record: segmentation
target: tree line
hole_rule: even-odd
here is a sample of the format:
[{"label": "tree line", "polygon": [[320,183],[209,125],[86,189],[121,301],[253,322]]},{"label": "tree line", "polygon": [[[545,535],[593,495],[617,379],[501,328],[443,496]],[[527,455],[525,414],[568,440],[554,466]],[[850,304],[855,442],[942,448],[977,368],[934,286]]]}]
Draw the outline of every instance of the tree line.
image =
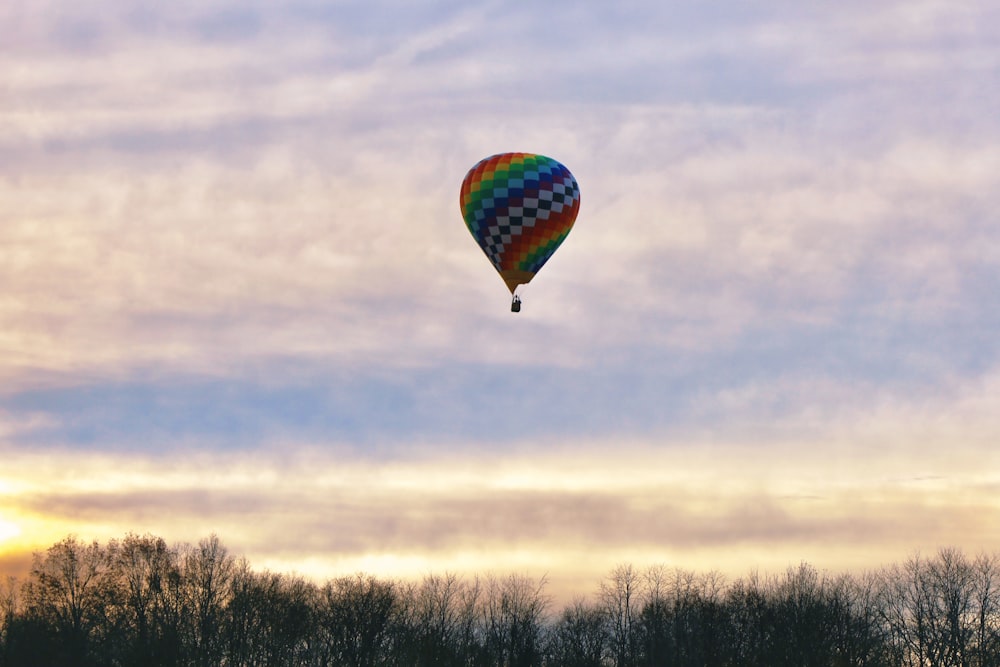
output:
[{"label": "tree line", "polygon": [[216,536],[171,548],[160,537],[131,534],[103,545],[68,537],[34,557],[30,572],[23,580],[9,579],[0,589],[0,667],[367,667],[384,666],[429,667],[865,667],[1000,667],[1000,557],[985,554],[970,558],[957,549],[943,549],[929,557],[914,555],[904,562],[860,575],[826,575],[806,563],[769,577],[754,573],[728,583],[719,573],[698,573],[662,566],[640,569],[624,563],[608,573],[592,595],[556,609],[545,591],[546,580],[520,575],[462,577],[454,574],[429,575],[414,583],[357,574],[317,584],[299,576],[252,570],[247,560],[232,556]]}]

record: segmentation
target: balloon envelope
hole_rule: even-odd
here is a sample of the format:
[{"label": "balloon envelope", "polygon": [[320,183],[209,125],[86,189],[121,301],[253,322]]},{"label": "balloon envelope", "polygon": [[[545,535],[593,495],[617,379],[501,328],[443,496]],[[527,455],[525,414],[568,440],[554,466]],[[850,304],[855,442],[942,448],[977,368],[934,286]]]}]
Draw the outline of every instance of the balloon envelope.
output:
[{"label": "balloon envelope", "polygon": [[512,293],[518,285],[528,283],[564,241],[575,221],[580,207],[580,192],[576,180],[566,167],[552,158],[530,153],[503,153],[483,159],[470,170],[462,183],[460,205],[466,225],[481,248],[490,260]]}]

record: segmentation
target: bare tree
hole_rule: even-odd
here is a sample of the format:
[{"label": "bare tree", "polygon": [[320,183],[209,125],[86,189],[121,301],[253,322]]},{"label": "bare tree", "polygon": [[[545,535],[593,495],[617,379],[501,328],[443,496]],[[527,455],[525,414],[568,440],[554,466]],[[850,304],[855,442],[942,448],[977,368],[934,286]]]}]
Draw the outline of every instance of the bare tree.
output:
[{"label": "bare tree", "polygon": [[[8,576],[5,581],[5,585],[0,592],[0,655],[2,655],[3,651],[7,644],[8,628],[15,622],[17,617],[20,612],[18,594],[18,583],[16,578],[12,576]],[[0,665],[4,664],[0,661]]]},{"label": "bare tree", "polygon": [[328,583],[321,591],[320,599],[319,622],[327,652],[332,664],[350,667],[371,667],[385,663],[393,652],[398,626],[400,601],[396,584],[384,582],[370,576],[359,574],[353,577],[343,577]]},{"label": "bare tree", "polygon": [[511,574],[502,579],[491,575],[487,578],[484,594],[481,600],[481,616],[483,620],[483,642],[486,664],[498,667],[529,667],[540,664],[543,652],[542,639],[544,615],[550,601],[543,593],[546,582],[545,577],[537,582],[529,577]]},{"label": "bare tree", "polygon": [[972,564],[973,574],[973,593],[975,600],[975,657],[974,664],[978,667],[1000,667],[1000,558],[996,555],[980,554]]},{"label": "bare tree", "polygon": [[317,633],[314,620],[317,594],[315,586],[301,578],[267,572],[253,573],[244,559],[237,563],[234,571],[226,614],[226,664],[235,667],[254,667],[261,664],[270,667],[289,667],[307,664],[317,643],[314,639]]},{"label": "bare tree", "polygon": [[319,645],[315,611],[318,605],[318,592],[315,586],[300,577],[277,574],[269,572],[254,573],[244,558],[236,563],[230,585],[224,632],[226,665],[234,667],[253,667],[260,665],[275,667],[309,664]]},{"label": "bare tree", "polygon": [[107,548],[111,569],[109,587],[117,598],[113,616],[120,639],[123,665],[151,666],[176,664],[180,614],[176,607],[176,603],[180,581],[176,550],[170,549],[162,538],[149,535],[141,536],[129,534],[120,542],[112,541]]},{"label": "bare tree", "polygon": [[25,602],[30,613],[48,624],[55,630],[58,647],[69,664],[87,664],[92,633],[101,620],[104,612],[104,601],[101,588],[109,569],[107,554],[96,541],[86,546],[73,535],[49,548],[44,556],[34,554],[30,578],[24,588]]},{"label": "bare tree", "polygon": [[469,584],[457,575],[448,573],[442,575],[426,575],[420,584],[412,589],[409,621],[413,643],[412,654],[412,663],[419,666],[434,666],[443,667],[467,664],[474,652],[475,606],[468,603],[473,592]]},{"label": "bare tree", "polygon": [[182,580],[184,585],[184,603],[190,615],[186,630],[188,644],[195,667],[208,667],[218,664],[221,658],[223,645],[221,633],[224,612],[227,604],[235,562],[215,534],[199,541],[197,547],[186,547],[183,552]]},{"label": "bare tree", "polygon": [[768,629],[772,622],[767,586],[762,576],[757,572],[753,572],[747,577],[736,581],[729,589],[726,596],[726,604],[731,626],[729,649],[731,664],[747,667],[767,667],[770,640]]},{"label": "bare tree", "polygon": [[246,667],[257,664],[261,659],[259,644],[259,639],[264,630],[260,614],[263,601],[260,599],[257,578],[252,570],[249,561],[242,557],[235,564],[230,582],[229,603],[227,608],[225,636],[227,657],[234,667]]},{"label": "bare tree", "polygon": [[935,559],[925,559],[918,554],[911,557],[901,566],[894,566],[884,571],[881,608],[888,634],[888,643],[894,659],[899,664],[916,667],[929,664],[944,667],[970,664],[973,643],[975,639],[976,609],[984,604],[981,599],[977,604],[974,570],[962,554],[954,549],[942,549]]},{"label": "bare tree", "polygon": [[925,594],[930,608],[929,624],[932,630],[933,659],[940,665],[968,666],[974,634],[973,618],[974,614],[974,575],[971,565],[962,553],[956,549],[949,548],[939,550],[936,558],[927,563]]},{"label": "bare tree", "polygon": [[602,667],[610,638],[606,614],[600,606],[589,604],[581,599],[577,599],[565,609],[550,631],[547,653],[549,664],[565,667]]},{"label": "bare tree", "polygon": [[641,592],[642,580],[638,571],[630,564],[622,564],[615,567],[600,585],[599,598],[610,623],[613,659],[615,667],[631,667],[635,664],[637,639],[635,627],[641,602]]},{"label": "bare tree", "polygon": [[880,607],[881,599],[879,592],[881,581],[877,573],[867,572],[857,577],[842,575],[829,582],[826,595],[829,630],[834,649],[834,655],[837,665],[863,667],[890,664],[889,653],[886,648],[888,634],[882,621],[884,614]]},{"label": "bare tree", "polygon": [[724,580],[720,574],[712,572],[699,576],[693,571],[656,565],[646,571],[643,578],[642,605],[637,624],[638,647],[636,661],[640,665],[685,664],[720,664],[729,625],[724,620],[721,598]]}]

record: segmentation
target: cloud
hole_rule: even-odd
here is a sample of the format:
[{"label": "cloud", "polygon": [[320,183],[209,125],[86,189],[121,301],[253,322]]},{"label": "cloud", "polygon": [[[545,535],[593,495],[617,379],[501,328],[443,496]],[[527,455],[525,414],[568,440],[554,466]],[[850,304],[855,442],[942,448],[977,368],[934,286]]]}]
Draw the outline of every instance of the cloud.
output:
[{"label": "cloud", "polygon": [[493,442],[442,458],[435,446],[418,446],[385,462],[333,445],[284,445],[223,453],[204,448],[158,453],[103,454],[68,450],[50,453],[25,449],[8,451],[0,484],[2,515],[38,548],[68,532],[105,540],[133,531],[151,531],[175,542],[217,532],[229,548],[260,566],[309,567],[309,574],[322,578],[347,573],[362,565],[385,567],[382,576],[415,576],[448,568],[474,573],[523,565],[571,581],[598,580],[615,562],[662,562],[697,570],[717,568],[736,576],[751,567],[783,568],[791,552],[825,569],[869,567],[898,558],[914,548],[958,544],[971,551],[998,549],[988,529],[998,518],[996,460],[980,443],[994,440],[997,427],[990,386],[967,391],[946,405],[891,405],[839,423],[764,437],[765,447],[751,434],[722,443],[720,430],[703,440],[655,439],[625,441],[615,438],[540,443],[533,438],[502,454]]},{"label": "cloud", "polygon": [[[444,179],[424,191],[424,175],[386,199],[387,182],[406,182],[409,164],[385,165],[378,176],[354,172],[335,180],[312,168],[295,176],[299,159],[275,147],[256,166],[234,173],[211,163],[192,163],[183,171],[153,171],[137,177],[126,174],[69,175],[57,181],[23,178],[8,183],[7,198],[17,203],[5,213],[5,271],[8,350],[17,350],[8,367],[50,368],[119,367],[125,371],[155,363],[211,369],[235,365],[226,357],[368,355],[399,364],[448,354],[470,362],[458,341],[484,336],[467,317],[489,313],[490,282],[503,294],[451,207]],[[562,353],[528,354],[531,361],[583,361],[588,353],[613,354],[625,341],[695,349],[735,343],[763,322],[835,328],[850,320],[892,327],[895,322],[947,323],[955,316],[984,318],[989,292],[975,288],[990,275],[988,215],[996,155],[987,149],[971,152],[933,143],[897,146],[876,160],[802,155],[800,143],[776,138],[750,146],[706,150],[627,179],[606,181],[594,163],[584,160],[577,175],[594,201],[536,289],[566,305],[525,310],[542,333],[567,321],[574,322]],[[481,345],[496,358],[509,359],[497,346]],[[654,137],[656,116],[642,121]]]},{"label": "cloud", "polygon": [[[214,531],[267,566],[302,563],[321,573],[374,565],[411,572],[432,566],[563,565],[575,560],[598,571],[616,559],[669,559],[694,565],[820,559],[852,564],[927,540],[993,548],[983,527],[995,520],[992,442],[996,435],[997,308],[998,89],[989,78],[1000,56],[992,7],[926,0],[813,8],[786,2],[694,8],[683,3],[562,6],[434,3],[401,9],[384,3],[178,3],[159,5],[18,3],[0,8],[0,23],[14,27],[0,46],[5,93],[0,104],[0,420],[0,513],[21,528],[17,550],[77,532],[113,538],[132,528],[186,541]],[[460,222],[456,191],[466,170],[484,155],[506,150],[540,151],[567,163],[582,185],[583,208],[575,230],[525,294],[522,314],[507,313],[505,289]]]}]

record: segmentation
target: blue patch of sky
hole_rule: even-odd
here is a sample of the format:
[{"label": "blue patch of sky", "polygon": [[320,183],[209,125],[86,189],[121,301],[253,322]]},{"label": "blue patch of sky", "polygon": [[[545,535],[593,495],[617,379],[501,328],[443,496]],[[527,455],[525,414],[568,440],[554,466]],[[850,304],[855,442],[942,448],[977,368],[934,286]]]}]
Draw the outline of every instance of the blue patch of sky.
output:
[{"label": "blue patch of sky", "polygon": [[[774,329],[763,323],[757,331],[748,331],[739,346],[700,355],[660,349],[633,349],[613,361],[598,361],[579,369],[533,366],[446,365],[412,370],[376,368],[288,374],[283,381],[178,377],[25,392],[0,398],[0,410],[12,417],[45,415],[51,425],[16,436],[21,444],[155,451],[198,444],[221,449],[236,449],[286,441],[334,443],[360,449],[383,443],[441,442],[457,448],[471,442],[517,443],[529,440],[680,433],[788,417],[810,409],[836,410],[844,406],[826,404],[830,397],[801,394],[803,386],[855,386],[857,402],[868,396],[924,397],[946,391],[956,374],[978,375],[988,369],[984,355],[996,360],[996,344],[984,344],[982,328],[946,323],[910,328],[905,320],[892,321],[882,332],[855,316],[828,327],[805,326]],[[713,397],[748,388],[752,391],[744,405],[713,404]]]},{"label": "blue patch of sky", "polygon": [[76,53],[89,53],[100,50],[107,45],[106,41],[108,37],[107,27],[98,20],[92,17],[62,17],[54,21],[51,36],[52,42],[64,50]]},{"label": "blue patch of sky", "polygon": [[263,28],[263,20],[259,13],[252,9],[234,5],[211,11],[198,18],[194,25],[197,34],[203,39],[214,41],[240,41],[257,36]]},{"label": "blue patch of sky", "polygon": [[144,160],[162,157],[209,155],[227,159],[242,158],[263,146],[279,141],[289,129],[304,131],[296,120],[278,120],[251,116],[247,117],[224,117],[215,122],[198,126],[154,128],[115,128],[84,136],[62,136],[45,139],[43,147],[48,157],[91,157],[102,152],[131,154]]}]

